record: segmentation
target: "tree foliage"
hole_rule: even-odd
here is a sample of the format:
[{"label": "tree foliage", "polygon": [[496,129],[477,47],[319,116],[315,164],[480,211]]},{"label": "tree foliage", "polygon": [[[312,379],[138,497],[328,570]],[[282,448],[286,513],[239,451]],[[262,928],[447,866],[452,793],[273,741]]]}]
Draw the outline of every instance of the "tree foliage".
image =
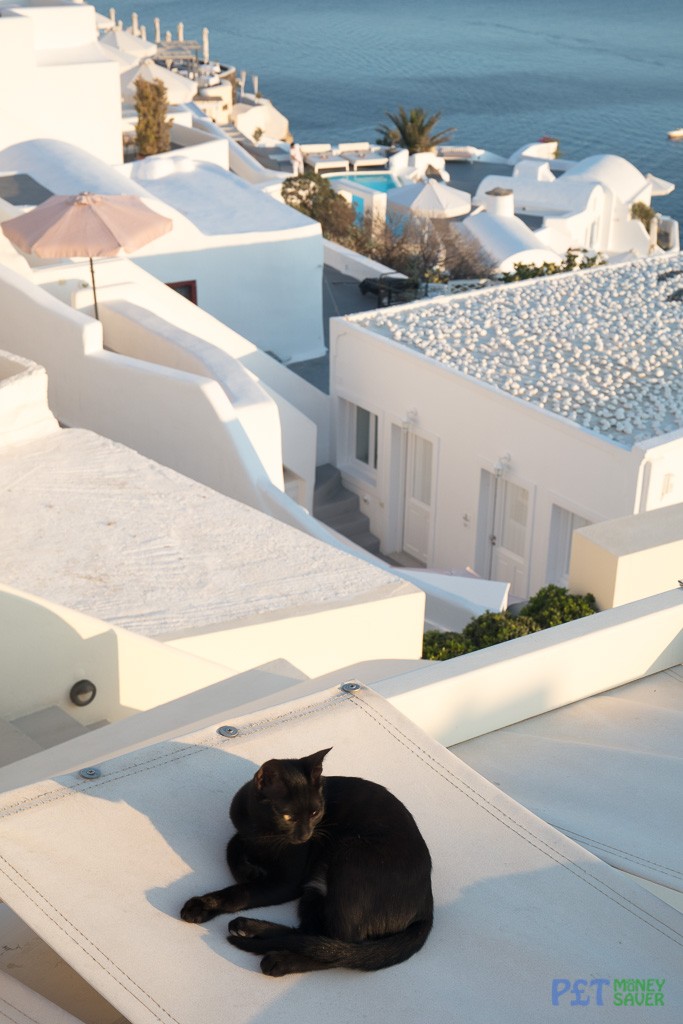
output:
[{"label": "tree foliage", "polygon": [[376,127],[380,135],[377,140],[378,144],[408,149],[410,154],[433,151],[435,147],[451,140],[453,129],[433,131],[441,116],[440,112],[429,116],[421,107],[411,108],[408,112],[400,106],[397,114],[385,113],[391,125],[381,124]]},{"label": "tree foliage", "polygon": [[158,78],[151,82],[138,77],[135,82],[135,106],[138,116],[136,131],[137,152],[140,158],[170,151],[170,133],[172,122],[167,119],[168,105],[167,92],[163,83]]},{"label": "tree foliage", "polygon": [[354,234],[356,213],[353,207],[346,199],[333,189],[329,182],[321,175],[312,172],[308,172],[303,175],[288,178],[283,182],[281,192],[283,200],[298,211],[320,223],[324,237],[342,244],[348,244]]},{"label": "tree foliage", "polygon": [[632,204],[630,210],[631,217],[642,222],[646,230],[649,232],[652,221],[657,215],[655,210],[649,205],[643,202],[639,201]]},{"label": "tree foliage", "polygon": [[417,281],[438,282],[463,278],[481,278],[491,276],[492,264],[477,242],[459,231],[456,226],[446,222],[417,216],[403,217],[389,215],[384,225],[380,225],[367,221],[357,230],[352,246],[364,255]]},{"label": "tree foliage", "polygon": [[444,281],[455,278],[480,278],[490,276],[492,265],[477,242],[461,233],[453,225],[420,217],[388,216],[382,224],[370,216],[358,223],[355,208],[334,190],[326,178],[308,171],[304,175],[287,178],[282,184],[281,195],[286,203],[321,224],[324,237],[341,244],[418,282]]},{"label": "tree foliage", "polygon": [[430,660],[446,660],[589,615],[598,611],[592,594],[580,595],[570,594],[567,589],[551,584],[541,589],[521,609],[518,615],[513,616],[508,612],[497,613],[487,612],[471,620],[461,633],[436,631],[427,631],[424,636],[423,657]]}]

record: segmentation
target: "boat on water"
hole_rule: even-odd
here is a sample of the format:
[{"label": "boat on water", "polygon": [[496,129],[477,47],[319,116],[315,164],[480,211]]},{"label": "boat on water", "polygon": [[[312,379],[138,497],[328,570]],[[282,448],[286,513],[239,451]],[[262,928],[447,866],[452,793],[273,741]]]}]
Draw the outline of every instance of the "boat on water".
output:
[{"label": "boat on water", "polygon": [[674,140],[683,139],[683,127],[669,131],[667,134],[669,139]]}]

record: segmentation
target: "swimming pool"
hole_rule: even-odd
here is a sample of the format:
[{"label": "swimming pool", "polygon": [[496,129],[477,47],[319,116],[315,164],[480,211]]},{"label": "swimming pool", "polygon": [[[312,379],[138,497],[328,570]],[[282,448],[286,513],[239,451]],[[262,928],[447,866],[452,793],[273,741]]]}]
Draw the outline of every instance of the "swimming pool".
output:
[{"label": "swimming pool", "polygon": [[387,192],[396,187],[400,184],[390,173],[376,172],[366,172],[364,173],[340,173],[325,176],[339,181],[343,180],[352,183],[368,187],[381,192]]}]

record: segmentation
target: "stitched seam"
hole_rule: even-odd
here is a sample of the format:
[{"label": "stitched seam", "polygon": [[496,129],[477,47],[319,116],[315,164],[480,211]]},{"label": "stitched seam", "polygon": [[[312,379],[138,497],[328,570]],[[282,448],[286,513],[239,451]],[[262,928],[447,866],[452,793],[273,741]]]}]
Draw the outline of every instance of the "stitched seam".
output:
[{"label": "stitched seam", "polygon": [[652,860],[646,857],[642,857],[624,850],[619,847],[614,846],[581,834],[559,825],[549,822],[552,826],[565,834],[569,837],[588,843],[607,852],[620,855],[624,858],[658,869],[664,873],[669,874],[673,877],[683,878],[683,872],[676,869]]},{"label": "stitched seam", "polygon": [[[7,868],[0,867],[0,872],[35,906],[39,908],[70,941],[78,941],[80,947],[110,978],[124,989],[159,1020],[167,1019],[179,1024],[177,1020],[142,987],[107,956],[90,938],[85,935],[42,894],[0,854],[0,859]],[[148,770],[153,767],[201,752],[208,748],[221,746],[229,740],[220,737],[207,744],[149,758],[96,781],[68,788],[62,793],[31,798],[14,805],[15,809],[0,817],[7,817],[29,810],[31,805],[41,806],[80,791],[87,792],[111,781]],[[336,694],[331,698],[322,703],[308,705],[304,708],[278,716],[265,722],[259,723],[240,731],[240,735],[253,734],[274,726],[279,727],[291,721],[309,716],[315,712],[349,699],[347,694]],[[156,1010],[144,1002],[137,992],[143,993]],[[24,882],[25,888],[18,884],[10,871]],[[46,913],[45,907],[49,907],[52,913]],[[66,924],[73,934],[69,932],[62,922]],[[93,954],[94,949],[101,959]],[[161,1018],[157,1010],[165,1016]],[[126,979],[128,986],[122,979]]]},{"label": "stitched seam", "polygon": [[538,836],[530,837],[530,833],[521,824],[502,812],[466,783],[436,762],[432,755],[419,746],[392,723],[391,726],[363,701],[361,694],[355,693],[351,697],[356,698],[356,705],[404,746],[410,745],[420,760],[436,774],[446,781],[520,838],[602,895],[676,944],[683,945],[683,936],[669,925],[631,902],[629,898],[618,892],[583,868],[566,859],[564,855]]},{"label": "stitched seam", "polygon": [[[200,754],[207,749],[213,749],[225,746],[240,737],[228,738],[217,736],[213,740],[179,750],[175,749],[169,752],[155,754],[104,775],[96,780],[84,780],[71,785],[61,784],[64,788],[58,792],[38,794],[9,805],[0,814],[0,821],[38,806],[42,806],[68,797],[74,793],[91,791],[113,782],[183,758]],[[264,722],[255,722],[240,729],[239,736],[250,736],[274,727],[279,727],[292,721],[306,717],[341,702],[348,701],[350,694],[336,694],[322,703],[308,705],[304,708],[277,716]]]},{"label": "stitched seam", "polygon": [[[78,944],[83,952],[134,998],[159,1021],[169,1020],[177,1024],[180,1023],[142,987],[116,964],[90,939],[86,936],[67,918],[16,869],[0,854],[0,860],[10,869],[12,875],[0,865],[0,870],[14,887],[20,890],[33,905],[38,907],[71,942],[77,942],[76,935],[84,942]],[[130,987],[122,982],[123,977],[138,991],[148,998],[148,1004]],[[21,879],[27,889],[18,884],[14,875]],[[73,935],[64,927],[61,921],[66,922]],[[96,950],[102,960],[98,959],[90,950]],[[45,912],[45,906],[50,908],[52,914]],[[160,1016],[153,1007],[157,1008],[164,1016]],[[110,969],[109,964],[114,970]]]},{"label": "stitched seam", "polygon": [[[12,1024],[24,1024],[25,1021],[31,1021],[35,1024],[39,1024],[40,1023],[20,1008],[11,1003],[2,996],[2,1005],[0,1005],[0,1013],[4,1019],[12,1022]],[[21,1020],[17,1017],[11,1016],[5,1010],[6,1007],[21,1015]]]}]

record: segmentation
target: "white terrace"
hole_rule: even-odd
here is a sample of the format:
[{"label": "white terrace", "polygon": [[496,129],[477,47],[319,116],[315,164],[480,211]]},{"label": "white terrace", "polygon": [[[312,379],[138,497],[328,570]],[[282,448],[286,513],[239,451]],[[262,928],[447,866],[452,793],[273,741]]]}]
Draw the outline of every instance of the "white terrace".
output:
[{"label": "white terrace", "polygon": [[60,428],[46,404],[47,378],[43,368],[4,353],[0,366],[0,500],[4,527],[0,541],[3,582],[149,637],[154,637],[222,664],[225,676],[288,655],[299,672],[316,675],[352,661],[380,656],[419,657],[421,646],[424,597],[415,587],[376,567],[89,431]]}]

